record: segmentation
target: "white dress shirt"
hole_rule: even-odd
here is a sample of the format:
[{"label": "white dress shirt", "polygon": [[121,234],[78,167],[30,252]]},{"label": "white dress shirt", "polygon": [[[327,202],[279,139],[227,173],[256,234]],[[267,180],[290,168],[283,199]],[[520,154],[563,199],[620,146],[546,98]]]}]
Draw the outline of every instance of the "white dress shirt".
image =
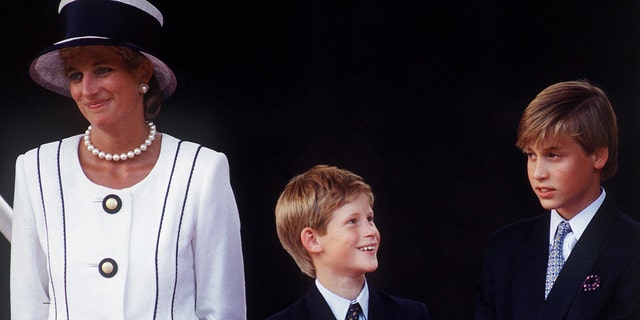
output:
[{"label": "white dress shirt", "polygon": [[362,320],[368,319],[368,312],[369,292],[367,283],[366,279],[362,290],[356,299],[352,301],[348,299],[343,298],[332,292],[325,287],[316,279],[315,283],[318,289],[325,300],[328,304],[337,320],[341,320],[344,319],[349,307],[353,303],[358,302],[360,305],[364,314],[364,319],[360,318]]},{"label": "white dress shirt", "polygon": [[[590,222],[605,199],[606,195],[604,188],[601,188],[602,192],[598,198],[588,206],[567,222],[569,223],[572,231],[566,235],[563,245],[563,255],[566,262],[572,250],[573,249]],[[553,242],[557,228],[561,221],[567,221],[561,217],[555,209],[551,210],[551,215],[549,235],[549,249],[553,244]]]}]

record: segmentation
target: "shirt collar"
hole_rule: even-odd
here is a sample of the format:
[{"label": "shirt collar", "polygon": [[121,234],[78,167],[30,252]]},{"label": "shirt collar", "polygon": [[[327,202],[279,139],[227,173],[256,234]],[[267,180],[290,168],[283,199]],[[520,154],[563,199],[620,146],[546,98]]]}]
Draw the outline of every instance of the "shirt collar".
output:
[{"label": "shirt collar", "polygon": [[347,313],[350,304],[357,302],[359,303],[364,313],[366,319],[368,319],[368,310],[369,294],[368,285],[365,277],[365,282],[363,287],[358,297],[354,301],[346,299],[332,292],[325,287],[316,278],[315,282],[316,286],[323,297],[328,304],[332,312],[337,319],[343,319]]},{"label": "shirt collar", "polygon": [[[572,231],[576,239],[579,240],[581,236],[605,199],[606,195],[604,188],[601,188],[601,194],[597,199],[567,222],[569,222]],[[554,208],[551,212],[551,217],[549,239],[549,243],[552,244],[556,229],[561,221],[567,221],[561,217],[557,211]]]}]

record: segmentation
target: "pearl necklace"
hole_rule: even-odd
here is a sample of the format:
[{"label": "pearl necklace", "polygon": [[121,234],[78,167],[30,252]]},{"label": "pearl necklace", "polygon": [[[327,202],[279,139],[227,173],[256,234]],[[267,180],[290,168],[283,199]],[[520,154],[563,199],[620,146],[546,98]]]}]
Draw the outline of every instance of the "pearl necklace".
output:
[{"label": "pearl necklace", "polygon": [[139,155],[149,147],[155,138],[156,132],[156,126],[151,122],[145,122],[149,128],[149,133],[147,138],[139,147],[125,153],[117,154],[106,153],[100,150],[93,145],[90,138],[92,127],[88,126],[83,138],[84,139],[84,143],[88,150],[94,155],[98,157],[109,161],[113,160],[114,161],[124,160],[132,158],[137,155]]}]

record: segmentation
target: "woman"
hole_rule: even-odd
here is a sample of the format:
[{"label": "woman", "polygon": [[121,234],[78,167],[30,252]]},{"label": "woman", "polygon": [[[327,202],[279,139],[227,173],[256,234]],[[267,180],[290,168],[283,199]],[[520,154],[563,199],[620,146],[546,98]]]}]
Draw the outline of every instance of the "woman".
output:
[{"label": "woman", "polygon": [[31,65],[30,74],[35,81],[46,88],[72,98],[89,124],[85,133],[43,145],[17,158],[11,260],[11,289],[12,319],[246,319],[243,265],[238,212],[230,185],[228,162],[224,155],[204,147],[157,132],[152,120],[159,112],[159,103],[174,92],[176,81],[171,69],[147,49],[162,24],[162,14],[145,0],[73,0],[60,2],[60,14],[66,21],[66,38],[44,51]]}]

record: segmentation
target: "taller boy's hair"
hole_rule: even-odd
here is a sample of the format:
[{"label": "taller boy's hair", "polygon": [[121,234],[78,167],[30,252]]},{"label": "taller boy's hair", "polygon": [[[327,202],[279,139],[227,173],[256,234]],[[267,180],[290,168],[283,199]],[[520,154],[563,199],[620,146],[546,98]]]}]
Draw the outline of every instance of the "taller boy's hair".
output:
[{"label": "taller boy's hair", "polygon": [[347,170],[325,165],[317,165],[311,169],[291,179],[282,192],[277,202],[275,211],[277,234],[280,241],[285,250],[291,255],[302,272],[313,278],[317,276],[310,257],[302,243],[301,233],[304,228],[309,227],[324,235],[328,224],[336,210],[345,204],[354,200],[361,194],[368,196],[371,206],[373,206],[374,198],[370,186],[359,176]]},{"label": "taller boy's hair", "polygon": [[584,150],[588,154],[592,154],[599,148],[608,147],[608,160],[601,172],[601,180],[609,179],[616,173],[618,164],[618,132],[616,116],[609,100],[601,89],[585,80],[559,82],[548,87],[538,94],[525,110],[519,124],[516,144],[521,150],[534,144],[543,146],[562,136],[568,136],[574,139]]}]

